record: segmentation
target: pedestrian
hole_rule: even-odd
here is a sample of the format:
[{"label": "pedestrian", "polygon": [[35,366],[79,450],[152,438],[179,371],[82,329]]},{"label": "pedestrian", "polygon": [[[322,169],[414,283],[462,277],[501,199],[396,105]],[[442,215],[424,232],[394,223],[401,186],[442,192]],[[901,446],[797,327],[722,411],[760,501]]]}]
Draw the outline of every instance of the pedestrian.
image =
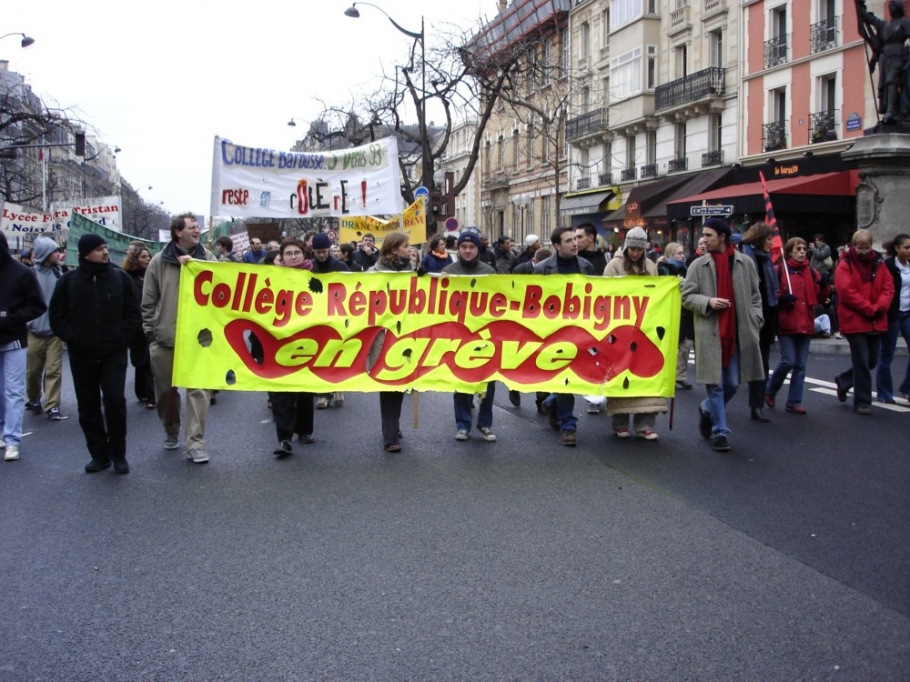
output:
[{"label": "pedestrian", "polygon": [[477,228],[465,228],[471,231],[480,233],[481,243],[480,253],[479,257],[480,261],[489,265],[495,269],[496,267],[496,257],[490,246],[489,238],[484,234],[480,232]]},{"label": "pedestrian", "polygon": [[791,372],[788,396],[785,411],[804,416],[806,411],[802,404],[803,391],[810,346],[815,330],[815,307],[828,298],[827,280],[811,266],[807,254],[808,245],[802,238],[796,237],[788,240],[784,247],[784,262],[777,266],[779,297],[779,334],[780,358],[779,363],[767,382],[765,401],[769,408],[774,408],[777,394],[781,389],[787,374]]},{"label": "pedestrian", "polygon": [[592,264],[595,274],[602,275],[607,265],[607,260],[602,251],[598,249],[597,242],[598,233],[596,227],[591,223],[586,222],[579,225],[575,228],[575,232],[578,237],[579,243],[579,247],[578,256],[587,260]]},{"label": "pedestrian", "polygon": [[[574,229],[570,227],[560,227],[553,230],[550,237],[554,252],[553,256],[539,262],[534,268],[533,275],[569,275],[573,274],[594,275],[593,266],[585,259],[578,257],[578,239]],[[553,393],[546,398],[544,405],[547,412],[551,428],[561,431],[562,444],[574,447],[577,443],[577,418],[574,414],[574,393]]]},{"label": "pedestrian", "polygon": [[254,237],[250,239],[250,249],[243,257],[243,262],[250,264],[259,264],[266,255],[267,251],[263,249],[262,243],[260,239]]},{"label": "pedestrian", "polygon": [[[694,320],[692,312],[683,307],[681,313],[677,357],[676,387],[686,390],[690,390],[694,387],[688,380],[689,355],[694,348]],[[681,287],[687,272],[684,247],[679,243],[671,242],[664,248],[664,253],[658,260],[657,267],[659,276],[674,276],[678,278]]]},{"label": "pedestrian", "polygon": [[[899,336],[902,336],[910,351],[910,235],[902,233],[894,237],[885,264],[894,281],[894,293],[888,313],[888,331],[883,341],[881,353],[876,372],[877,397],[880,401],[890,404],[895,403],[891,367]],[[904,378],[898,390],[906,400],[910,401],[910,363],[908,363]]]},{"label": "pedestrian", "polygon": [[833,274],[834,268],[834,263],[830,246],[826,244],[824,236],[820,233],[815,235],[813,244],[809,245],[810,266],[822,275],[826,280],[830,280]]},{"label": "pedestrian", "polygon": [[110,263],[107,244],[98,234],[86,233],[78,241],[78,267],[60,277],[51,300],[49,315],[52,329],[67,345],[78,409],[79,419],[91,460],[85,467],[86,473],[96,473],[112,466],[117,474],[129,474],[126,452],[127,425],[125,391],[128,347],[140,322],[139,303],[132,280],[122,269]]},{"label": "pedestrian", "polygon": [[[667,412],[666,399],[658,397],[636,397],[632,398],[610,397],[607,402],[607,415],[611,417],[614,434],[619,438],[628,438],[636,433],[647,440],[657,440],[659,436],[655,430],[657,412]],[[647,233],[640,227],[635,227],[629,230],[625,238],[623,251],[621,256],[610,260],[603,273],[604,277],[645,277],[658,275],[657,266],[646,257]]]},{"label": "pedestrian", "polygon": [[446,249],[446,238],[440,235],[436,235],[429,240],[430,250],[424,257],[420,265],[423,269],[430,273],[441,273],[445,267],[455,262]]},{"label": "pedestrian", "polygon": [[517,256],[516,263],[516,268],[520,265],[530,263],[534,257],[536,251],[542,246],[539,236],[530,233],[525,240],[524,248],[521,253]]},{"label": "pedestrian", "polygon": [[3,436],[4,461],[19,460],[22,425],[26,402],[26,361],[28,340],[27,323],[45,313],[47,309],[40,287],[33,271],[28,266],[16,261],[10,253],[6,236],[0,231],[0,426]]},{"label": "pedestrian", "polygon": [[[496,274],[496,270],[488,264],[479,261],[480,235],[477,231],[466,229],[461,232],[457,240],[458,260],[442,269],[442,273],[447,276],[474,276]],[[473,393],[454,392],[453,399],[456,427],[455,439],[459,441],[468,440],[472,424]],[[482,392],[477,420],[477,429],[484,441],[495,442],[496,438],[491,429],[493,421],[493,402],[495,391],[495,381],[489,381]]]},{"label": "pedestrian", "polygon": [[369,270],[379,259],[380,255],[375,246],[375,238],[373,234],[368,233],[363,235],[358,249],[354,255],[354,261],[365,271]]},{"label": "pedestrian", "polygon": [[[28,323],[28,337],[26,383],[28,403],[25,408],[37,414],[41,414],[42,408],[41,400],[42,388],[45,398],[44,409],[50,421],[60,421],[64,419],[60,409],[61,397],[63,353],[63,343],[50,327],[49,312],[44,314]],[[56,242],[48,237],[39,236],[34,242],[32,252],[35,258],[34,269],[45,304],[49,306],[56,285],[62,273],[57,264],[60,257],[60,251]]]},{"label": "pedestrian", "polygon": [[216,254],[219,261],[224,262],[238,262],[236,257],[233,254],[233,241],[229,236],[223,235],[217,239],[215,243],[216,249]]},{"label": "pedestrian", "polygon": [[[311,444],[315,442],[313,435],[314,430],[315,394],[311,392],[291,391],[269,391],[269,397],[272,407],[273,422],[275,423],[278,445],[273,454],[279,459],[285,458],[293,453],[292,438],[296,432],[299,444]],[[310,270],[313,264],[304,257],[304,244],[295,238],[287,238],[281,243],[280,250],[282,267],[303,270]]]},{"label": "pedestrian", "polygon": [[854,233],[848,249],[838,263],[835,273],[835,286],[838,293],[838,306],[837,311],[840,331],[849,343],[852,366],[834,378],[839,402],[846,402],[849,390],[854,389],[854,409],[857,414],[866,416],[871,414],[872,392],[872,371],[878,363],[882,334],[887,333],[889,328],[888,313],[891,307],[895,289],[895,281],[884,262],[884,258],[872,248],[873,238],[870,230],[860,229]]},{"label": "pedestrian", "polygon": [[[404,393],[400,391],[379,391],[382,434],[385,452],[396,453],[402,450],[401,440],[400,419]],[[407,273],[415,270],[408,253],[409,239],[407,235],[397,232],[386,235],[375,264],[367,272]],[[385,329],[377,335],[371,349],[368,364],[368,371],[372,369],[386,336]]]},{"label": "pedestrian", "polygon": [[364,271],[363,267],[354,262],[353,257],[355,249],[350,243],[342,243],[339,247],[339,254],[338,259],[348,267],[351,272],[362,272]]},{"label": "pedestrian", "polygon": [[707,251],[707,245],[706,241],[704,237],[700,237],[697,242],[696,248],[695,252],[686,258],[686,264],[687,270],[693,261],[705,254]]},{"label": "pedestrian", "polygon": [[[332,242],[325,233],[316,233],[312,239],[313,258],[311,262],[313,273],[322,274],[333,272],[350,272],[346,264],[331,255]],[[330,405],[339,408],[344,406],[344,395],[341,391],[332,393],[320,394],[316,401],[316,409],[327,409]]]},{"label": "pedestrian", "polygon": [[770,366],[770,349],[776,338],[778,325],[778,278],[772,258],[773,228],[766,223],[760,222],[751,226],[743,236],[741,243],[741,252],[751,258],[758,274],[762,304],[762,314],[763,322],[760,329],[759,345],[764,373],[762,379],[749,382],[749,402],[751,419],[761,423],[768,423],[769,419],[763,410]]},{"label": "pedestrian", "polygon": [[32,249],[24,249],[20,252],[19,259],[20,263],[29,267],[33,267],[34,263],[34,255]]},{"label": "pedestrian", "polygon": [[[136,334],[130,345],[130,361],[134,368],[134,392],[138,400],[145,405],[147,409],[156,409],[156,395],[149,348],[149,343],[145,336],[140,318],[137,328]],[[131,244],[122,263],[122,268],[132,279],[138,298],[141,303],[145,277],[151,258],[150,252],[143,242],[137,241]]]},{"label": "pedestrian", "polygon": [[762,321],[762,304],[757,273],[752,260],[734,249],[731,239],[731,228],[722,218],[710,218],[702,225],[707,252],[689,266],[682,292],[683,305],[694,313],[695,331],[696,380],[706,386],[707,397],[699,406],[699,429],[703,438],[713,438],[713,449],[723,452],[731,450],[726,416],[726,405],[734,396],[740,383],[761,379],[763,372],[759,342],[759,332]]},{"label": "pedestrian", "polygon": [[[184,213],[175,217],[170,224],[171,241],[151,259],[144,281],[142,304],[143,331],[150,344],[150,356],[156,391],[156,408],[165,431],[164,448],[170,450],[178,449],[181,423],[181,399],[179,391],[172,381],[175,348],[177,313],[181,267],[191,260],[215,260],[214,256],[200,244],[200,227],[193,213]],[[187,457],[195,463],[203,464],[210,460],[205,448],[205,427],[212,393],[206,389],[186,388],[185,443]]]},{"label": "pedestrian", "polygon": [[498,238],[497,242],[497,246],[494,252],[494,268],[496,273],[501,274],[510,274],[516,265],[516,256],[512,249],[512,240],[508,237],[504,235]]}]

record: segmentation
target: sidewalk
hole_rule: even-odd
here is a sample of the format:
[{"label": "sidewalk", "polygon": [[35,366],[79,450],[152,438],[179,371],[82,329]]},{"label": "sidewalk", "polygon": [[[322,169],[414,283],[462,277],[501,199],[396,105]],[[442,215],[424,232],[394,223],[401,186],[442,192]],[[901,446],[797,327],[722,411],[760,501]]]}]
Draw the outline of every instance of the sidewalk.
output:
[{"label": "sidewalk", "polygon": [[[850,355],[849,344],[846,339],[836,339],[833,335],[830,339],[813,338],[810,347],[810,354]],[[908,354],[906,343],[899,339],[895,353],[895,357],[906,357]],[[772,347],[779,351],[779,347],[776,341]]]}]

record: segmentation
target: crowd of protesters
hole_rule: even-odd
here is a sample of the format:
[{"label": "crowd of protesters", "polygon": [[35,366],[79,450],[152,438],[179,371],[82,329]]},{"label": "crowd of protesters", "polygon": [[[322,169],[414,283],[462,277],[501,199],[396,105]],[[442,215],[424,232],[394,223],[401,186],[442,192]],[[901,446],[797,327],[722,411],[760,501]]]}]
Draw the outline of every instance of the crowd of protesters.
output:
[{"label": "crowd of protesters", "polygon": [[[128,364],[133,365],[135,398],[156,413],[162,425],[164,449],[178,450],[182,430],[185,455],[196,464],[209,462],[204,435],[213,391],[172,384],[180,268],[192,259],[309,270],[315,273],[415,272],[445,277],[508,274],[531,276],[677,277],[683,297],[675,377],[677,389],[690,390],[690,352],[695,351],[695,379],[706,386],[707,397],[698,405],[699,431],[721,453],[731,449],[725,409],[742,382],[748,383],[750,418],[766,424],[788,375],[790,380],[784,411],[804,416],[803,393],[811,339],[831,336],[833,319],[850,346],[851,366],[835,378],[838,399],[845,403],[852,388],[855,413],[870,415],[874,375],[879,402],[895,403],[895,392],[910,402],[910,365],[895,391],[890,370],[899,336],[910,346],[910,236],[901,233],[887,246],[887,258],[872,248],[872,234],[862,229],[835,255],[820,234],[810,243],[796,236],[775,255],[773,228],[760,222],[739,236],[723,218],[707,219],[693,255],[678,243],[667,243],[659,254],[641,227],[630,228],[618,250],[606,247],[593,224],[558,228],[549,236],[549,245],[532,233],[519,245],[504,235],[493,242],[473,227],[456,235],[436,235],[418,247],[403,233],[386,234],[380,247],[369,232],[357,243],[334,244],[325,233],[311,232],[279,242],[250,238],[249,247],[237,255],[230,236],[217,239],[212,253],[200,243],[200,227],[192,214],[181,214],[171,224],[171,240],[153,257],[145,243],[134,241],[121,264],[112,264],[103,238],[89,233],[78,241],[78,266],[64,269],[62,249],[49,236],[40,237],[15,260],[5,238],[0,238],[0,413],[5,461],[19,459],[24,413],[45,414],[50,422],[67,418],[61,402],[63,353],[68,352],[79,420],[91,458],[84,471],[127,473],[125,380]],[[268,404],[276,431],[276,458],[292,455],[294,444],[316,443],[315,410],[344,406],[344,395],[328,386],[324,392],[269,391]],[[659,440],[657,417],[668,410],[663,397],[609,398],[586,397],[588,413],[600,412],[604,401],[615,437]],[[483,441],[493,442],[493,400],[496,382],[488,382],[478,396],[457,392],[453,396],[455,440],[468,441],[473,426]],[[574,394],[537,394],[534,402],[567,447],[578,443]],[[379,410],[383,449],[391,453],[402,451],[400,422],[403,391],[380,391]],[[368,368],[376,361],[385,335],[379,335],[369,355]],[[260,341],[250,334],[249,349],[254,358],[263,353]],[[776,340],[781,355],[772,372],[769,349]],[[521,392],[509,390],[511,405],[521,407]]]}]

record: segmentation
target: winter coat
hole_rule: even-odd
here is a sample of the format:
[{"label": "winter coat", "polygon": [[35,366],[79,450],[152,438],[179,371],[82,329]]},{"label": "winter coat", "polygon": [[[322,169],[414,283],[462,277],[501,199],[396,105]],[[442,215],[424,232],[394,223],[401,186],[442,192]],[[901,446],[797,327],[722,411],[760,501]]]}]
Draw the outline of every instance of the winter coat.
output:
[{"label": "winter coat", "polygon": [[132,279],[120,268],[112,264],[98,264],[82,265],[64,274],[58,282],[51,300],[49,315],[52,330],[68,347],[69,353],[97,363],[126,350],[135,333],[140,321],[139,303]]},{"label": "winter coat", "polygon": [[810,266],[824,276],[829,275],[829,270],[824,260],[833,256],[830,248],[827,244],[823,243],[819,246],[810,246],[809,250],[810,260]]},{"label": "winter coat", "polygon": [[475,268],[471,269],[465,267],[461,261],[462,260],[458,260],[442,269],[443,274],[468,276],[496,274],[496,270],[491,266],[477,259],[475,262]]},{"label": "winter coat", "polygon": [[[532,274],[555,275],[561,274],[558,269],[557,260],[557,254],[553,255],[537,263]],[[593,276],[595,273],[593,265],[588,261],[579,257],[575,257],[577,258],[579,273],[583,275]]]},{"label": "winter coat", "polygon": [[[810,271],[814,285],[811,291],[806,287],[805,281],[799,269],[790,266],[783,263],[777,267],[779,286],[778,297],[792,294],[797,300],[792,305],[785,302],[780,302],[778,308],[778,318],[779,334],[794,335],[798,334],[815,335],[815,306],[827,299],[827,287],[824,277],[813,268],[807,265]],[[790,275],[788,280],[784,268],[785,266]]]},{"label": "winter coat", "polygon": [[439,258],[434,252],[429,252],[424,257],[421,263],[421,268],[430,273],[440,273],[443,269],[445,267],[455,262],[447,252],[445,258]]},{"label": "winter coat", "polygon": [[603,273],[607,265],[607,260],[603,252],[597,250],[592,251],[579,251],[577,256],[591,263],[595,273]]},{"label": "winter coat", "polygon": [[[57,267],[48,267],[37,263],[34,267],[34,272],[41,290],[44,301],[49,304],[58,281],[62,274],[61,270]],[[30,332],[40,337],[50,337],[54,335],[50,325],[49,312],[47,311],[43,314],[27,323],[27,327]]]},{"label": "winter coat", "polygon": [[874,262],[872,279],[868,282],[862,282],[859,271],[853,262],[851,256],[848,252],[840,260],[835,271],[835,285],[838,296],[837,310],[839,330],[842,334],[864,334],[888,331],[888,314],[894,293],[894,280],[880,255]]},{"label": "winter coat", "polygon": [[[681,341],[694,339],[694,317],[692,312],[683,307],[681,313],[679,339]],[[684,279],[687,273],[687,267],[684,263],[680,265],[673,263],[668,260],[665,260],[658,263],[658,276],[674,276],[681,278],[680,283]]]},{"label": "winter coat", "polygon": [[331,272],[351,272],[346,263],[330,255],[329,255],[325,261],[320,261],[315,258],[312,261],[312,271],[316,274],[323,274]]},{"label": "winter coat", "polygon": [[[717,313],[708,306],[709,299],[717,296],[717,272],[711,253],[698,257],[689,267],[682,291],[683,306],[694,313],[696,362],[696,381],[706,384],[720,384],[722,377],[722,352]],[[759,346],[759,333],[763,322],[761,297],[757,272],[751,259],[735,250],[731,267],[734,294],[739,352],[740,383],[766,379]]]},{"label": "winter coat", "polygon": [[[154,255],[149,263],[144,281],[141,306],[143,329],[146,338],[149,342],[153,341],[164,347],[174,347],[175,343],[180,272],[181,267],[177,259],[176,243],[172,241],[160,252]],[[192,255],[198,260],[216,261],[215,256],[198,244]]]},{"label": "winter coat", "polygon": [[511,250],[504,252],[498,247],[494,250],[495,260],[495,268],[497,273],[502,274],[510,274],[517,263],[517,257]]},{"label": "winter coat", "polygon": [[32,269],[13,259],[8,250],[8,243],[4,235],[0,234],[0,347],[14,342],[21,348],[27,347],[27,323],[41,316],[47,309],[39,284]]}]

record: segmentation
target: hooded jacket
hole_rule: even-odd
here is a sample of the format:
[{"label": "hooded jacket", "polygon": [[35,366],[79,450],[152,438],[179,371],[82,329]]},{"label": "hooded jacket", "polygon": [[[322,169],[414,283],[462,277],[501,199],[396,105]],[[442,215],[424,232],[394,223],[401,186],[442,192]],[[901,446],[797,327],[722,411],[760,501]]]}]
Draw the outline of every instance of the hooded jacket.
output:
[{"label": "hooded jacket", "polygon": [[47,309],[38,282],[32,269],[18,262],[10,255],[6,236],[0,233],[0,346],[14,345],[24,349],[27,345],[27,323],[45,313]]},{"label": "hooded jacket", "polygon": [[[55,241],[47,237],[38,237],[33,244],[33,251],[35,258],[34,269],[45,303],[49,306],[54,290],[62,272],[57,265],[48,267],[43,264],[59,247]],[[48,337],[53,336],[49,318],[49,311],[28,323],[27,328],[31,333],[41,337]]]}]

